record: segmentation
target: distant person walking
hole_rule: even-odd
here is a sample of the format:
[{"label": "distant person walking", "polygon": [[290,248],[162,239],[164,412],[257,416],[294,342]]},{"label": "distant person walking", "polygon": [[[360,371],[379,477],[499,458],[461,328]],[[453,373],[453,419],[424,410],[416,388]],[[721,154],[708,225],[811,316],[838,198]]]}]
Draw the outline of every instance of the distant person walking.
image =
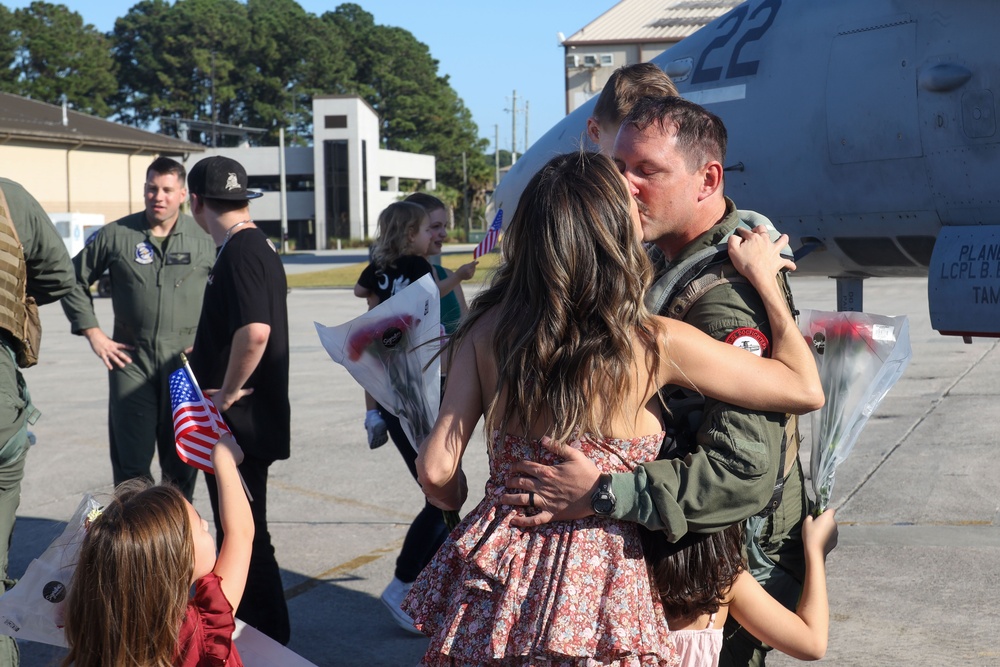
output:
[{"label": "distant person walking", "polygon": [[[246,590],[236,616],[284,645],[290,640],[290,624],[280,573],[267,524],[268,469],[273,462],[290,456],[289,354],[286,278],[282,262],[268,238],[257,228],[250,215],[249,200],[261,195],[247,191],[247,175],[241,164],[224,156],[213,156],[194,164],[188,178],[193,217],[219,246],[217,258],[209,276],[190,364],[202,388],[222,413],[245,457],[238,467],[252,495],[251,507],[255,530]],[[225,538],[215,477],[205,474],[220,546]]]},{"label": "distant person walking", "polygon": [[[0,390],[6,398],[0,402],[0,577],[5,591],[15,584],[8,576],[8,558],[28,449],[28,425],[35,423],[41,414],[33,404],[24,378],[19,369],[37,362],[41,331],[37,318],[37,306],[53,302],[73,290],[73,268],[63,241],[39,203],[20,184],[0,177],[0,271]],[[0,667],[16,667],[19,663],[19,653],[15,639],[0,634]]]},{"label": "distant person walking", "polygon": [[[95,233],[73,260],[77,285],[62,303],[73,333],[84,336],[109,372],[109,441],[114,484],[140,477],[151,479],[152,458],[157,451],[163,481],[176,484],[188,500],[192,498],[197,470],[181,461],[175,449],[168,378],[180,365],[179,355],[193,343],[208,274],[214,260],[214,243],[189,216],[179,212],[187,195],[184,166],[168,157],[156,158],[147,170],[144,191],[145,210],[112,222]],[[101,330],[93,305],[89,286],[107,272],[111,275],[114,328],[110,338]]]}]

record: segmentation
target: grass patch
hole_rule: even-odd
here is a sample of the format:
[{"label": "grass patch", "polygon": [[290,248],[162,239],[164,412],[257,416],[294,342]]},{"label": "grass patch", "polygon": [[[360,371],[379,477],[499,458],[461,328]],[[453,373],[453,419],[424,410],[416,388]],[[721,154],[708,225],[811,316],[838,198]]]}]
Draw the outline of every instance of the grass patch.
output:
[{"label": "grass patch", "polygon": [[[289,288],[353,288],[363,269],[367,266],[367,261],[359,263],[335,267],[327,270],[287,275],[287,280]],[[499,253],[493,252],[481,258],[475,275],[469,282],[477,283],[486,281],[491,277],[499,262]],[[472,253],[442,255],[442,265],[449,269],[454,270],[463,265],[472,261]]]}]

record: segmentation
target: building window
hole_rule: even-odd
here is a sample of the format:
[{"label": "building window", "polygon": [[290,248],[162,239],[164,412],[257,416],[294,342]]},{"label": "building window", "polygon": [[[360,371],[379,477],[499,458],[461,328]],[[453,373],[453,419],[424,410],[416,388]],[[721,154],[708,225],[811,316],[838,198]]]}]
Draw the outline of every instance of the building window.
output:
[{"label": "building window", "polygon": [[327,115],[325,118],[325,129],[342,129],[347,128],[347,115]]},{"label": "building window", "polygon": [[[248,188],[252,190],[256,190],[264,192],[276,192],[280,190],[280,176],[276,175],[260,175],[248,176]],[[286,174],[286,191],[291,192],[312,192],[314,187],[312,174]]]},{"label": "building window", "polygon": [[340,238],[345,239],[350,238],[350,207],[349,184],[348,145],[347,140],[328,140],[323,142],[324,156],[324,181],[326,208],[327,234],[329,239]]}]

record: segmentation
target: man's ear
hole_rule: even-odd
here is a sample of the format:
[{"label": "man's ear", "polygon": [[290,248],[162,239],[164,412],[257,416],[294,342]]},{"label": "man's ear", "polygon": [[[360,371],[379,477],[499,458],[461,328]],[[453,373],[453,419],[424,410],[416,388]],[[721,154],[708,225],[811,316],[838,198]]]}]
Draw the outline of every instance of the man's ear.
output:
[{"label": "man's ear", "polygon": [[702,168],[703,172],[703,181],[699,200],[707,199],[722,190],[723,180],[723,168],[720,162],[714,161],[710,161]]},{"label": "man's ear", "polygon": [[595,145],[600,146],[600,134],[601,132],[600,125],[594,117],[589,117],[587,120],[587,136]]}]

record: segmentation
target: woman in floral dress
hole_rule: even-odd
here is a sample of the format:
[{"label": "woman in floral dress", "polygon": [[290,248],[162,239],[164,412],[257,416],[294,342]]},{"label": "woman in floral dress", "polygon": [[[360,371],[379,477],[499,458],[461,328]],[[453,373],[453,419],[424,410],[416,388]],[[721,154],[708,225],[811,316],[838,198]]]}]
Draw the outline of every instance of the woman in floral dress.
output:
[{"label": "woman in floral dress", "polygon": [[714,340],[684,323],[652,316],[641,302],[653,274],[639,239],[638,211],[624,181],[609,158],[583,152],[556,157],[536,175],[525,190],[503,240],[503,260],[490,287],[477,297],[467,318],[451,340],[451,368],[438,420],[417,459],[419,480],[430,501],[443,509],[459,510],[468,495],[460,458],[480,418],[484,416],[491,461],[485,498],[464,518],[417,580],[402,607],[431,639],[424,665],[670,665],[677,661],[659,600],[653,595],[636,526],[597,516],[521,530],[509,524],[518,509],[498,503],[512,463],[523,458],[552,464],[560,459],[539,441],[544,438],[583,450],[605,472],[625,471],[656,456],[663,436],[657,387],[677,383],[752,409],[803,413],[820,407],[823,399],[816,368],[773,276],[782,268],[795,268],[777,252],[787,239],[772,244],[763,231],[741,233],[730,242],[733,262],[761,293],[773,326],[774,359],[763,359]]}]

